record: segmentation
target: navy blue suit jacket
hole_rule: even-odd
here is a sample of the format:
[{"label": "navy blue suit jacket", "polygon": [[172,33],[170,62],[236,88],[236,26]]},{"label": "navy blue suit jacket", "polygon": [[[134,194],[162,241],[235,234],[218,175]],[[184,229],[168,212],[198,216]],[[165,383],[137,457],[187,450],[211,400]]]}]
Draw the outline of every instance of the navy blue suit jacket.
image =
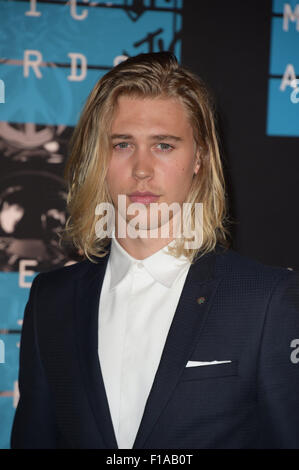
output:
[{"label": "navy blue suit jacket", "polygon": [[[284,268],[265,266],[253,260],[217,246],[216,250],[204,256],[191,266],[170,328],[154,382],[149,395],[133,449],[268,448],[299,448],[299,274]],[[21,341],[19,378],[20,398],[15,416],[11,438],[11,448],[85,448],[118,449],[110,414],[98,357],[98,309],[100,293],[108,258],[107,256],[95,264],[87,260],[74,265],[39,274],[34,280],[25,312]],[[196,361],[232,361],[227,363],[185,368],[189,360]]]}]

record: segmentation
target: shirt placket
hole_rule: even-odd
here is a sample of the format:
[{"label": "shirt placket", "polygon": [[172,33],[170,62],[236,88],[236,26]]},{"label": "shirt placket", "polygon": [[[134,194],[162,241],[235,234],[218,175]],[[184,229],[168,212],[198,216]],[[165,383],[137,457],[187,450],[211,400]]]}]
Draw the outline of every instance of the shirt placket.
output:
[{"label": "shirt placket", "polygon": [[142,304],[142,297],[141,290],[146,288],[146,286],[149,282],[148,276],[145,271],[142,263],[135,263],[132,267],[131,275],[132,277],[132,286],[126,313],[126,322],[123,353],[122,368],[121,374],[119,420],[119,446],[125,448],[131,448],[133,443],[140,423],[143,405],[143,397],[144,383],[143,381],[144,373],[136,363],[136,356],[139,352],[138,344],[142,341],[142,334],[144,335],[142,323],[143,319],[140,307]]}]

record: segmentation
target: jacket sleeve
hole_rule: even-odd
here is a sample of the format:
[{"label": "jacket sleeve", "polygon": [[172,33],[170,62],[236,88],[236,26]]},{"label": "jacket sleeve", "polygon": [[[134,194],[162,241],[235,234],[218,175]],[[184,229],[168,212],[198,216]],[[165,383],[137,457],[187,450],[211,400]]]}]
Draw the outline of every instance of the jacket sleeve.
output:
[{"label": "jacket sleeve", "polygon": [[20,396],[15,415],[12,429],[10,445],[12,449],[25,449],[23,448],[39,449],[56,448],[56,428],[52,402],[50,393],[39,354],[35,328],[36,300],[39,282],[42,274],[38,274],[35,278],[31,287],[28,301],[25,308],[22,330],[20,348],[19,377],[19,388]]},{"label": "jacket sleeve", "polygon": [[260,428],[260,448],[266,448],[299,449],[299,443],[299,273],[294,271],[288,271],[286,277],[278,281],[269,302],[264,324],[263,334],[260,349],[258,369],[258,404]]}]

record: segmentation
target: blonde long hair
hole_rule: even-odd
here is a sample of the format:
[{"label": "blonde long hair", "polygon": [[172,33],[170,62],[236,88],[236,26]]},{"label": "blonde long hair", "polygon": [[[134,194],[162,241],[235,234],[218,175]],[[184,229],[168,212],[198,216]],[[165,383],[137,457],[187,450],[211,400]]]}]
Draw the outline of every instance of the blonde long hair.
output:
[{"label": "blonde long hair", "polygon": [[[159,97],[177,98],[183,103],[193,128],[195,144],[200,150],[201,165],[198,173],[194,175],[186,202],[192,203],[192,208],[197,201],[203,203],[203,240],[199,249],[184,249],[184,237],[176,239],[175,246],[168,251],[175,256],[186,255],[191,262],[214,249],[217,243],[227,248],[229,232],[226,226],[229,220],[227,215],[225,185],[215,122],[216,118],[214,103],[208,90],[201,78],[191,72],[188,68],[180,66],[175,56],[167,51],[159,53],[142,54],[129,58],[112,69],[99,80],[90,93],[70,141],[70,151],[65,170],[65,177],[68,187],[67,209],[69,214],[61,240],[70,240],[76,248],[90,260],[96,262],[95,258],[105,256],[108,252],[109,237],[97,238],[95,227],[98,219],[95,213],[96,206],[101,203],[112,203],[106,183],[106,176],[111,150],[111,143],[109,139],[109,132],[117,99],[121,95],[152,98]],[[195,212],[192,210],[191,216],[194,225]]]}]

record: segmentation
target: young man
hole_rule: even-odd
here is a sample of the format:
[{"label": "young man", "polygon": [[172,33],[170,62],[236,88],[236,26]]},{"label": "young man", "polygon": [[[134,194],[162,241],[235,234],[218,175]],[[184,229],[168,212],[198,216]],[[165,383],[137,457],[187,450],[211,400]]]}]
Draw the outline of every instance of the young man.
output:
[{"label": "young man", "polygon": [[[69,186],[67,234],[87,259],[74,265],[38,275],[34,280],[25,312],[21,344],[19,385],[20,397],[10,442],[13,448],[160,448],[170,449],[229,448],[299,448],[299,290],[298,274],[283,268],[268,267],[240,255],[227,248],[225,191],[212,104],[203,82],[188,70],[180,66],[173,55],[166,52],[133,57],[115,67],[98,82],[90,94],[71,141],[71,153],[66,170]],[[152,218],[154,204],[177,209],[158,212],[157,218]],[[191,209],[187,218],[178,218],[185,203]],[[191,244],[191,233],[199,243]],[[202,202],[203,212],[195,210]]]}]

